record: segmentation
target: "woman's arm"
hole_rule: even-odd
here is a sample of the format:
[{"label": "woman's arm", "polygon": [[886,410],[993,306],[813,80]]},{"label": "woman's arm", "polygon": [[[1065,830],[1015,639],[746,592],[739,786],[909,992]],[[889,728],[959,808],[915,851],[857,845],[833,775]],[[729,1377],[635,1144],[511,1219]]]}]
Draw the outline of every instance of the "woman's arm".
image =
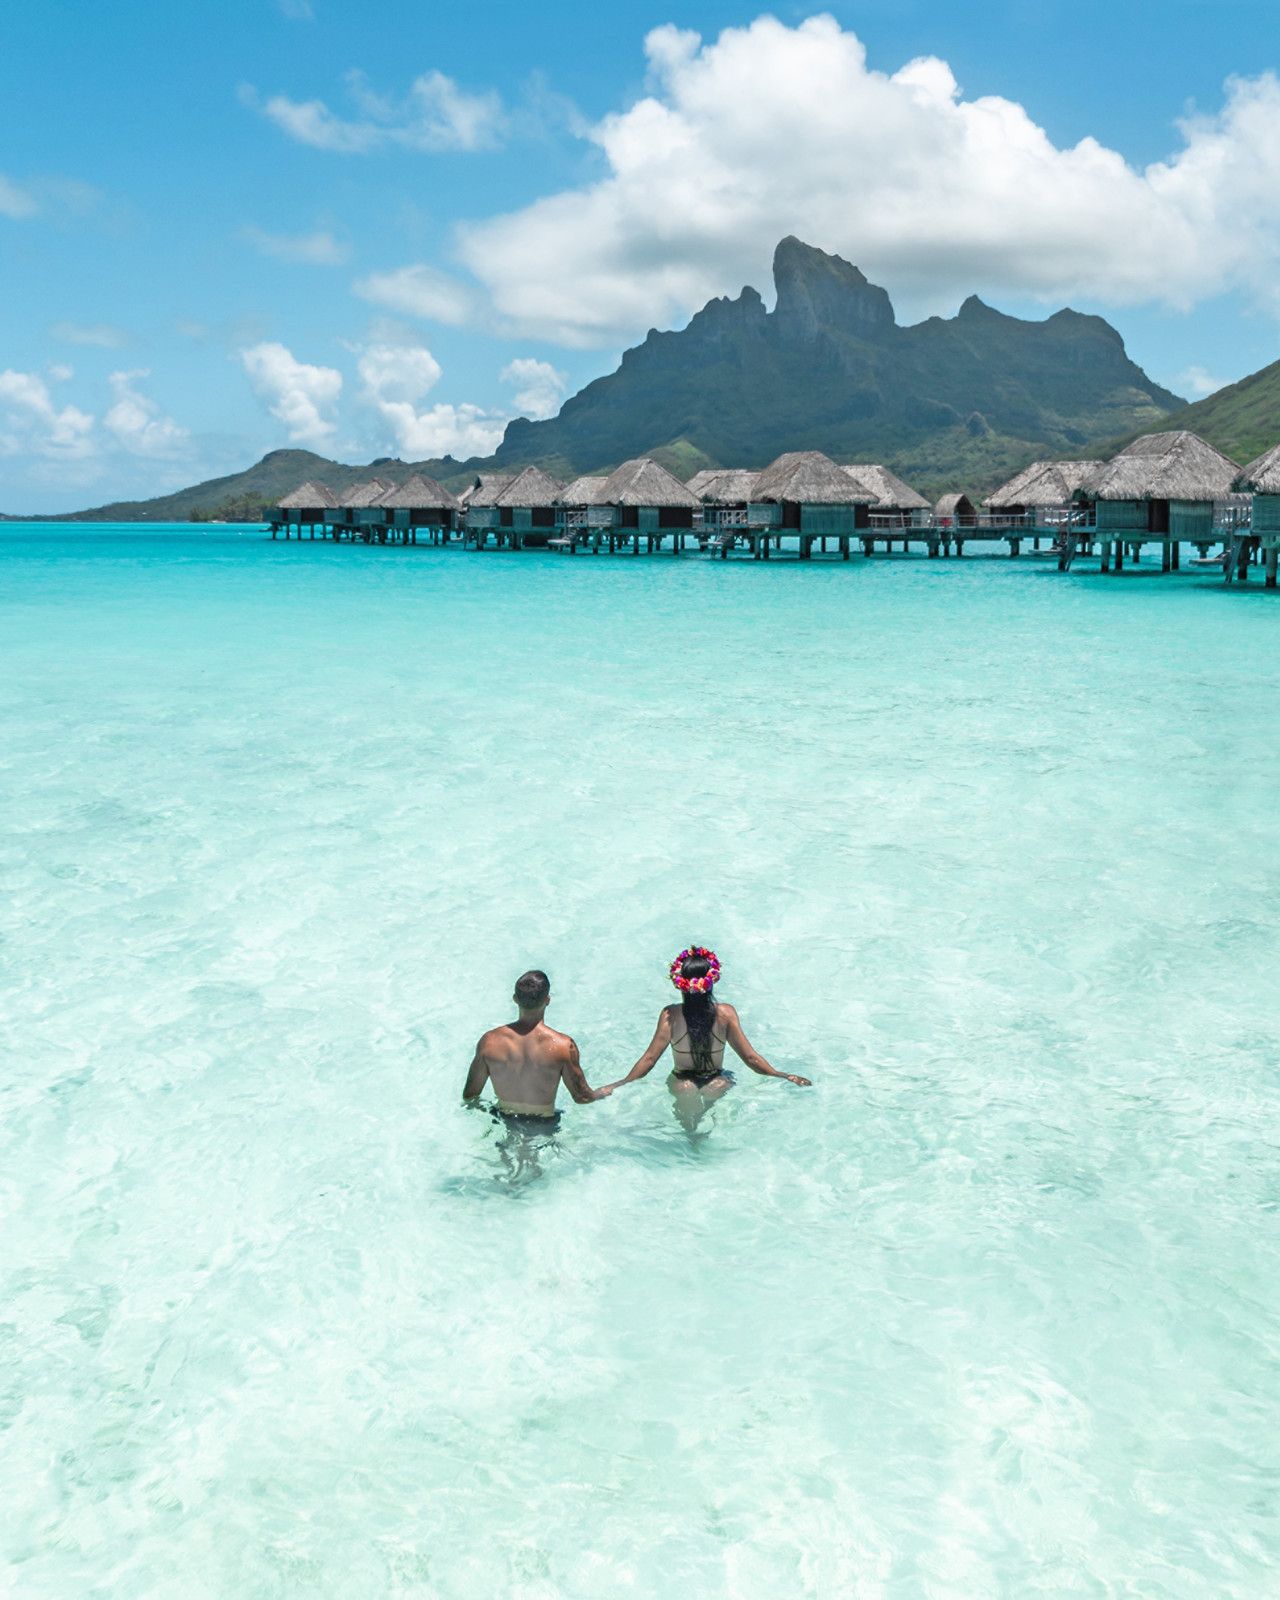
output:
[{"label": "woman's arm", "polygon": [[725,1016],[727,1031],[727,1041],[741,1060],[752,1070],[761,1075],[779,1077],[799,1086],[811,1086],[811,1080],[798,1075],[779,1072],[751,1045],[744,1032],[735,1009],[731,1006],[722,1003],[716,1008]]},{"label": "woman's arm", "polygon": [[668,1008],[664,1007],[660,1014],[654,1035],[649,1045],[626,1076],[610,1085],[611,1089],[639,1080],[650,1072],[666,1050],[671,1041],[671,1022]]}]

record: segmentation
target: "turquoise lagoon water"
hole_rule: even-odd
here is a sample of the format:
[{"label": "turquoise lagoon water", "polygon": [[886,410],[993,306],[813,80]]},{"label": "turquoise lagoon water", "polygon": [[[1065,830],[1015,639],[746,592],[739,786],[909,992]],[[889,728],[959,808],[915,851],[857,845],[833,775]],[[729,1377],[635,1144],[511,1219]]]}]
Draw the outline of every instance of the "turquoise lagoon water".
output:
[{"label": "turquoise lagoon water", "polygon": [[[7,528],[0,536],[0,1051],[0,1590],[25,1597],[200,1600],[313,1597],[781,1597],[1274,1596],[1279,1581],[1280,1075],[1276,597],[1223,590],[1212,577],[1061,575],[1029,560],[724,563],[271,544],[256,533]],[[558,1151],[512,1178],[489,1120],[456,1104],[471,1045],[530,963],[551,971],[554,1020],[575,1034],[596,1082],[631,1065],[665,1000],[664,963],[689,938],[715,943],[747,1027],[778,1065],[813,1075],[812,1092],[746,1077],[693,1146],[674,1122],[660,1074],[602,1105],[569,1109]]]}]

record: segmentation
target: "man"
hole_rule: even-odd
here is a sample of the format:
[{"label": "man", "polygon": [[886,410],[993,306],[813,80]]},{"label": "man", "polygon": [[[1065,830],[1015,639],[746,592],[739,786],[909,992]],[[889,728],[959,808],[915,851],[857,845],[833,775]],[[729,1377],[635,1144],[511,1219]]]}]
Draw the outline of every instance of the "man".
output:
[{"label": "man", "polygon": [[575,1040],[545,1025],[544,1015],[551,996],[547,974],[533,969],[517,979],[513,998],[519,1009],[518,1020],[487,1031],[478,1042],[463,1091],[463,1100],[473,1105],[490,1081],[498,1098],[498,1112],[509,1127],[530,1133],[551,1133],[558,1127],[560,1116],[554,1101],[561,1081],[574,1101],[580,1105],[608,1097],[612,1089],[592,1089],[584,1077]]}]

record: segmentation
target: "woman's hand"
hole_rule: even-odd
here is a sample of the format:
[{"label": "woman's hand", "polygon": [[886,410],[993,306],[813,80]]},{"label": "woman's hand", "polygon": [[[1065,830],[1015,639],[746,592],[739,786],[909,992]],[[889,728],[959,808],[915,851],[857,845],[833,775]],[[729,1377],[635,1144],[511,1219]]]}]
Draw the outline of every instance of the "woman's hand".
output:
[{"label": "woman's hand", "polygon": [[791,1074],[780,1074],[797,1087],[808,1087],[812,1086],[812,1082],[807,1078],[799,1075]]}]

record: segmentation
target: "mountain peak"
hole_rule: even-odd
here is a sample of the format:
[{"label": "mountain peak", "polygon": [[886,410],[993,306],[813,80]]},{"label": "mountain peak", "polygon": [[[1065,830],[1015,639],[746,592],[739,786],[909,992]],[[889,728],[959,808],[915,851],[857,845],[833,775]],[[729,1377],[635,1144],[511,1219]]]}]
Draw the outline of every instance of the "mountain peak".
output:
[{"label": "mountain peak", "polygon": [[776,331],[797,340],[810,341],[825,331],[843,332],[862,338],[873,338],[896,325],[892,304],[886,290],[872,284],[858,268],[836,255],[827,253],[790,235],[777,244],[772,269],[778,298],[773,316]]}]

